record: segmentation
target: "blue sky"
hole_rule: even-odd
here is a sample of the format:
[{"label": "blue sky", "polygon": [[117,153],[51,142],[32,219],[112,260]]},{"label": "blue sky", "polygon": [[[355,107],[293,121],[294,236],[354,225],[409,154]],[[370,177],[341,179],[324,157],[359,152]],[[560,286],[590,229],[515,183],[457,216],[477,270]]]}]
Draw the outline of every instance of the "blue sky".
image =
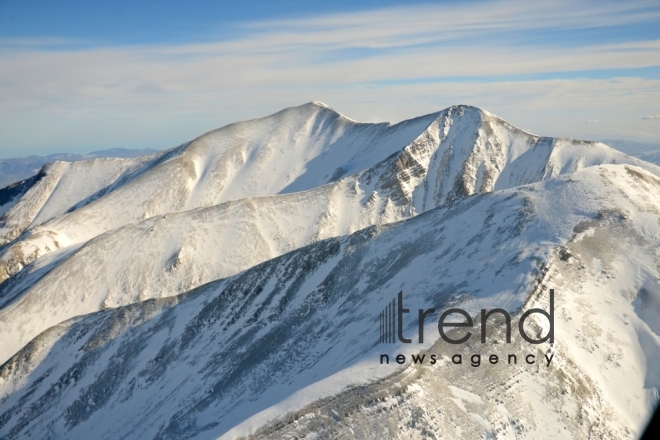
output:
[{"label": "blue sky", "polygon": [[479,106],[524,129],[543,135],[594,139],[615,138],[660,143],[660,3],[656,1],[561,1],[537,3],[514,0],[416,3],[391,1],[344,2],[262,1],[246,3],[218,1],[116,2],[0,0],[0,158],[60,152],[85,152],[107,148],[168,148],[189,140],[205,132],[231,122],[262,116],[283,108],[314,100],[322,101],[351,118],[363,121],[396,121],[442,109],[455,103]]}]

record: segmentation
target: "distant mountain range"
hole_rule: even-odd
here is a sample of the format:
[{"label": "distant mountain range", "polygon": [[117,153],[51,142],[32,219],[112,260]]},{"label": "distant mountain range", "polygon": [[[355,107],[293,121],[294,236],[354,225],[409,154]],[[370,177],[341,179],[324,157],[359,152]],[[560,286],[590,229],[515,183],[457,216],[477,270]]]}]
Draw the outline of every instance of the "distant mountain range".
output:
[{"label": "distant mountain range", "polygon": [[655,164],[660,164],[660,144],[654,143],[645,143],[623,140],[606,139],[601,141],[614,148],[627,154]]},{"label": "distant mountain range", "polygon": [[[660,396],[660,167],[597,142],[534,136],[479,108],[459,105],[396,124],[357,123],[322,103],[312,102],[263,118],[227,125],[170,150],[133,158],[101,158],[45,164],[35,176],[0,190],[0,436],[4,438],[346,438],[458,438],[635,438],[648,419]],[[451,345],[439,337],[437,313],[421,324],[425,342],[418,344],[418,309],[442,310],[459,307],[475,319],[470,343]],[[415,343],[382,342],[383,313],[400,291],[410,312],[399,330]],[[506,344],[501,325],[481,344],[478,325],[481,308],[506,310],[513,317],[514,341]],[[554,343],[528,344],[519,337],[517,324],[527,309],[550,310],[550,289],[553,293],[553,326],[537,312],[524,327],[537,338],[555,328]],[[412,363],[412,354],[428,359],[422,364]]]}]

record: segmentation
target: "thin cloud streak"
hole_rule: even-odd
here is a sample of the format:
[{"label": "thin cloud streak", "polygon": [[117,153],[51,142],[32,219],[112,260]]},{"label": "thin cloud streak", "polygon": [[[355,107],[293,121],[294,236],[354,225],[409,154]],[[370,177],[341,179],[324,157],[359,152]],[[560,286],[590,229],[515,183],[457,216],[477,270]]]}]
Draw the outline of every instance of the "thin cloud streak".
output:
[{"label": "thin cloud streak", "polygon": [[212,90],[241,87],[292,87],[315,86],[320,88],[350,86],[359,83],[372,84],[423,80],[440,81],[447,77],[479,77],[628,68],[652,67],[660,55],[660,41],[634,44],[595,46],[571,49],[490,47],[448,47],[441,50],[414,50],[402,54],[390,53],[364,59],[326,60],[310,64],[304,53],[290,54],[273,54],[228,56],[224,55],[179,57],[151,48],[120,48],[62,52],[32,51],[16,53],[6,56],[0,67],[0,97],[4,102],[24,102],[40,98],[46,101],[59,100],[92,99],[107,94],[161,93]]},{"label": "thin cloud streak", "polygon": [[277,48],[286,48],[300,44],[302,35],[305,42],[332,48],[353,47],[384,48],[398,47],[498,33],[517,31],[526,31],[582,29],[622,25],[652,21],[660,18],[660,9],[657,4],[651,1],[611,2],[558,1],[541,4],[532,2],[510,1],[485,1],[478,4],[468,2],[452,5],[418,5],[396,8],[291,20],[282,20],[250,23],[243,26],[248,30],[264,33],[270,45]]}]

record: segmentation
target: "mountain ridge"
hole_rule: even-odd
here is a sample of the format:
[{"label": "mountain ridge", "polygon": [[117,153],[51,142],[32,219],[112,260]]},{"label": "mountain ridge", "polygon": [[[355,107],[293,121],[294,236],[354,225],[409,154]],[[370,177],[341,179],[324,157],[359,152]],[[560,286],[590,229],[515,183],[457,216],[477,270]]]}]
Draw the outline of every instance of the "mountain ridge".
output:
[{"label": "mountain ridge", "polygon": [[99,158],[128,158],[142,156],[156,153],[160,150],[146,148],[146,149],[111,148],[110,149],[94,151],[86,154],[64,153],[58,153],[45,156],[33,155],[25,157],[11,158],[0,159],[0,189],[25,180],[39,173],[40,169],[47,164],[56,161],[64,161],[69,162]]},{"label": "mountain ridge", "polygon": [[[121,199],[107,207],[96,209],[101,197],[77,210],[33,228],[19,240],[5,247],[0,255],[0,332],[11,336],[0,352],[0,361],[4,361],[41,331],[71,317],[150,298],[175,295],[212,280],[229,276],[272,258],[322,239],[349,234],[366,227],[406,219],[460,197],[531,183],[600,163],[636,163],[660,175],[659,168],[626,157],[602,145],[580,141],[538,137],[524,132],[494,116],[473,107],[454,106],[442,111],[389,127],[421,126],[425,129],[410,142],[371,167],[306,191],[241,199],[194,209],[170,212],[168,201],[155,210],[163,213],[146,215],[134,210],[121,194],[124,187],[146,177],[160,165],[187,153],[198,155],[209,150],[209,143],[218,138],[216,134],[243,130],[244,124],[240,123],[208,133],[177,149],[162,153],[155,160],[136,163],[132,172],[125,175],[126,184],[117,185]],[[314,103],[281,111],[269,117],[251,121],[285,132],[291,129],[274,127],[270,118],[277,121],[293,119],[306,127],[343,118],[337,112]],[[117,202],[122,205],[121,217],[108,227],[98,229],[101,219],[115,216]],[[352,123],[347,126],[374,130],[373,125]],[[325,112],[320,123],[313,122],[319,110]],[[349,161],[366,154],[364,149],[355,152]],[[218,249],[238,249],[242,252],[218,253]],[[316,181],[325,182],[333,167]],[[290,187],[285,182],[280,184],[281,192]],[[61,291],[67,291],[66,300],[61,299]],[[342,131],[343,122],[332,130]],[[302,106],[303,118],[297,117]],[[148,180],[158,179],[162,173]]]},{"label": "mountain ridge", "polygon": [[[41,178],[10,201],[2,220],[6,242],[0,249],[0,436],[139,437],[169,438],[259,436],[340,437],[350,429],[404,438],[433,431],[509,437],[543,435],[633,437],[658,399],[660,346],[659,242],[660,232],[660,168],[594,142],[534,136],[476,107],[457,106],[397,124],[361,124],[315,102],[264,117],[220,128],[179,147],[145,158],[50,164]],[[450,348],[439,339],[436,322],[427,322],[425,344],[378,344],[378,314],[400,290],[411,309],[461,307],[474,316],[482,308],[500,307],[514,314],[534,305],[546,309],[548,289],[557,291],[557,342],[534,348],[520,342],[486,346],[504,357],[506,348],[556,355],[551,368],[521,364],[502,369],[482,369],[451,370]],[[426,371],[417,366],[379,365],[378,353],[429,354],[433,349],[442,361]],[[337,406],[337,398],[354,386],[363,391],[358,400]],[[407,336],[419,331],[413,312],[402,329]],[[529,330],[541,335],[548,325],[535,317]],[[454,347],[467,358],[477,345]],[[469,378],[494,386],[475,390]],[[286,422],[297,413],[300,423]]]},{"label": "mountain ridge", "polygon": [[[514,311],[525,303],[538,282],[544,265],[562,267],[563,274],[544,279],[559,291],[557,316],[564,325],[558,328],[556,366],[574,381],[587,370],[580,357],[591,352],[606,357],[610,348],[636,342],[636,331],[643,331],[657,343],[660,338],[646,327],[629,302],[630,288],[643,283],[646,275],[631,272],[616,263],[623,254],[640,260],[650,271],[658,235],[659,178],[639,168],[622,165],[603,165],[527,186],[463,198],[399,223],[367,228],[345,237],[327,239],[260,264],[228,279],[215,281],[182,296],[152,300],[76,318],[47,332],[1,368],[3,414],[0,418],[0,431],[12,438],[25,432],[35,436],[48,430],[84,435],[92,430],[103,438],[127,434],[165,438],[202,435],[233,436],[251,431],[229,429],[277,403],[273,396],[289,395],[346,370],[350,364],[354,385],[389,372],[377,366],[377,313],[396,290],[403,289],[410,304],[449,305],[458,302],[472,314],[483,307],[499,306]],[[590,381],[597,397],[583,402],[585,430],[601,422],[597,412],[610,414],[608,437],[633,433],[650,408],[636,397],[643,392],[644,375],[654,375],[632,364],[611,362]],[[635,323],[616,337],[625,341],[607,343],[607,333],[589,335],[585,346],[570,341],[568,309],[600,292],[609,292],[598,304],[614,316],[619,328],[625,328],[624,319]],[[627,396],[635,399],[635,410],[627,417],[607,398],[606,383],[624,372],[629,375]],[[509,419],[525,424],[527,434],[547,432],[539,414],[512,407]],[[554,387],[555,377],[519,366],[514,370],[525,377],[524,387],[540,382]],[[550,408],[564,408],[575,397],[554,392]],[[617,249],[603,255],[596,246],[606,236]],[[473,274],[465,261],[476,254],[484,266]],[[343,390],[349,378],[342,375],[328,393]],[[106,423],[100,419],[125,420],[125,411],[132,413],[131,424]],[[181,368],[200,372],[186,375],[186,387],[179,387]],[[557,423],[575,428],[567,410]],[[306,360],[294,363],[289,353],[305,353]],[[585,281],[571,282],[570,272],[583,273]],[[568,245],[573,258],[564,259],[559,252]],[[603,262],[592,263],[589,253],[596,251]],[[58,402],[70,402],[60,419]],[[316,401],[318,389],[299,403]],[[509,399],[528,399],[522,390]],[[174,399],[169,391],[161,395],[161,388],[178,390]],[[410,333],[417,325],[411,322],[403,330]],[[574,290],[581,293],[574,301],[568,294]],[[645,244],[631,239],[633,230]],[[445,422],[433,428],[453,429]],[[388,268],[387,261],[400,262]]]}]

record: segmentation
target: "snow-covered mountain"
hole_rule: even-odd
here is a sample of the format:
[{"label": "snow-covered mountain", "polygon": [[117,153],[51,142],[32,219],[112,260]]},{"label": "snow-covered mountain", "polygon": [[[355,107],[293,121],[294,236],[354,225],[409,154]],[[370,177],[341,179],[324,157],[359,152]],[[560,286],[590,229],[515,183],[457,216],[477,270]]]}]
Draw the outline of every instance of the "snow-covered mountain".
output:
[{"label": "snow-covered mountain", "polygon": [[[658,399],[658,310],[659,168],[597,143],[533,136],[482,110],[461,105],[398,124],[359,124],[318,103],[311,103],[264,118],[221,128],[180,147],[145,158],[48,165],[12,199],[2,219],[6,243],[1,254],[0,331],[2,338],[0,378],[0,433],[8,437],[207,438],[251,433],[279,439],[284,434],[340,437],[351,430],[407,438],[431,431],[534,436],[558,425],[567,438],[598,432],[605,438],[633,437]],[[520,365],[476,369],[444,361],[432,366],[378,365],[378,353],[449,352],[430,324],[426,345],[378,345],[378,314],[401,289],[412,308],[457,305],[476,314],[481,307],[501,307],[516,313],[523,306],[546,301],[549,287],[556,290],[556,344],[539,346],[557,357],[548,368]],[[518,340],[513,346],[487,345],[488,350],[540,350]],[[465,353],[485,347],[475,344],[454,349]],[[398,398],[380,400],[394,389]],[[504,397],[496,404],[489,403],[498,392]],[[505,378],[516,377],[516,392]],[[418,328],[411,318],[406,333]],[[616,385],[619,374],[629,379]],[[297,421],[284,417],[294,411]]]},{"label": "snow-covered mountain", "polygon": [[[410,198],[416,213],[457,197],[528,183],[600,163],[626,163],[638,165],[657,173],[660,168],[622,154],[602,144],[532,136],[479,109],[461,106],[394,125],[382,124],[358,124],[317,102],[282,111],[269,117],[228,126],[207,134],[184,146],[151,157],[117,163],[113,166],[100,161],[89,161],[66,166],[56,163],[42,170],[43,175],[5,214],[0,221],[4,244],[27,232],[1,257],[0,280],[12,275],[39,256],[63,247],[82,244],[101,233],[154,216],[208,206],[249,197],[305,191],[371,169],[394,155],[398,158],[388,184],[400,187],[401,193],[393,196]],[[59,170],[72,167],[70,173]]]},{"label": "snow-covered mountain", "polygon": [[[59,169],[57,162],[41,171],[46,176],[38,180],[6,213],[0,223],[5,243],[9,243],[29,228],[28,234],[36,246],[26,254],[39,250],[41,255],[55,249],[75,243],[80,244],[104,232],[157,215],[188,210],[252,196],[269,195],[299,191],[317,187],[344,174],[363,170],[401,149],[421,133],[433,118],[429,116],[391,126],[387,124],[358,124],[322,105],[311,103],[300,107],[285,110],[269,117],[228,126],[202,136],[186,145],[143,159],[137,165],[132,161],[125,162],[121,174],[98,161],[87,161],[77,164],[80,169],[69,173],[70,179],[78,182],[77,188],[88,188],[87,175],[107,176],[100,189],[80,191],[73,196],[60,183],[62,176],[50,168]],[[42,200],[60,199],[60,192],[65,194],[66,203],[61,203],[57,212],[50,210],[43,211]],[[28,263],[19,257],[21,266]],[[79,228],[83,222],[87,227]],[[45,242],[39,243],[41,236]]]},{"label": "snow-covered mountain", "polygon": [[[58,182],[54,190],[36,192],[50,196],[39,211],[31,191],[19,201],[20,207],[30,206],[35,213],[32,228],[5,249],[0,258],[0,276],[9,278],[1,288],[0,333],[11,335],[0,350],[0,362],[7,359],[39,333],[73,316],[148,299],[175,295],[205,283],[228,276],[318,240],[349,234],[364,228],[408,218],[465,195],[514,187],[601,163],[636,163],[660,175],[659,168],[627,157],[600,144],[532,136],[479,109],[461,106],[393,126],[356,124],[324,106],[314,103],[276,114],[276,140],[260,135],[264,122],[258,119],[236,133],[212,132],[187,146],[146,159],[110,162],[117,168],[95,162],[56,163],[51,166],[82,168],[70,173],[52,173],[43,182]],[[167,173],[180,172],[181,157],[209,157],[212,152],[218,165],[204,165],[203,169],[228,169],[225,150],[233,148],[237,137],[255,139],[254,145],[278,146],[281,156],[304,157],[307,151],[322,151],[315,142],[320,138],[328,153],[309,153],[309,165],[271,160],[245,164],[237,179],[222,187],[216,178],[206,177],[192,188],[174,178],[155,188],[153,182]],[[276,196],[243,198],[198,209],[184,209],[260,191],[258,185],[246,185],[242,179],[254,179],[264,167],[278,168],[282,177],[287,164],[299,171],[298,189],[333,181],[306,191],[289,193],[291,184],[282,179],[268,191],[284,193]],[[189,194],[183,206],[172,206],[170,197],[147,199],[153,211],[161,214],[142,221],[144,207],[132,208],[135,193],[162,192],[167,185],[172,192]],[[114,182],[101,190],[99,184],[86,186],[83,193],[74,185],[79,178],[88,183],[95,172],[98,182]],[[290,139],[289,127],[302,121],[305,128],[286,149],[282,139]],[[316,163],[318,154],[331,165],[322,177]],[[377,153],[374,132],[379,143],[387,147],[384,152]],[[357,173],[338,179],[339,175],[352,168]],[[62,216],[53,206],[71,212]],[[265,153],[243,153],[256,157],[265,157]],[[340,166],[341,154],[350,159]],[[22,213],[24,209],[14,209],[9,214]],[[324,129],[308,128],[319,123]]]},{"label": "snow-covered mountain", "polygon": [[57,161],[62,161],[69,162],[87,160],[98,158],[129,158],[143,156],[153,154],[158,152],[158,150],[150,149],[136,149],[114,148],[105,150],[96,151],[84,154],[63,153],[53,154],[46,156],[38,156],[34,155],[26,157],[4,159],[0,159],[0,188],[2,188],[27,179],[37,174],[43,166],[49,163]]},{"label": "snow-covered mountain", "polygon": [[[178,297],[143,302],[70,320],[44,332],[2,367],[2,433],[10,437],[33,436],[176,438],[229,436],[247,432],[274,417],[318,403],[308,414],[330,414],[330,419],[316,426],[310,418],[284,427],[301,431],[353,429],[352,418],[364,430],[372,423],[387,433],[392,426],[406,427],[396,432],[403,438],[427,429],[444,433],[495,432],[533,436],[551,432],[573,438],[599,432],[602,438],[632,437],[657,397],[657,316],[659,226],[658,217],[660,179],[634,166],[595,167],[539,184],[462,199],[395,225],[368,228],[352,235],[319,242]],[[411,307],[460,305],[472,313],[497,306],[516,311],[522,304],[540,302],[547,310],[548,286],[556,289],[556,343],[552,346],[481,347],[479,343],[461,349],[465,354],[498,352],[553,353],[552,367],[520,365],[495,368],[452,365],[449,360],[454,348],[438,343],[426,349],[445,358],[441,365],[410,367],[391,378],[398,368],[378,364],[378,313],[398,290],[403,290]],[[343,390],[347,385],[369,384],[359,401],[343,403],[352,410],[331,418],[335,403],[317,402]],[[402,388],[403,398],[385,397],[390,386]],[[387,353],[410,352],[415,347],[386,347]],[[411,319],[405,333],[415,333],[416,323]],[[428,388],[423,377],[433,377],[435,388]],[[415,411],[417,424],[406,423]],[[433,324],[424,331],[433,336]],[[424,417],[433,408],[435,417]]]},{"label": "snow-covered mountain", "polygon": [[47,164],[35,176],[1,190],[3,195],[2,199],[4,203],[0,209],[3,214],[1,221],[2,244],[10,242],[31,226],[35,226],[73,210],[106,194],[115,185],[120,184],[142,171],[145,164],[154,160],[149,156],[130,159],[111,158],[69,162],[59,161]]}]

